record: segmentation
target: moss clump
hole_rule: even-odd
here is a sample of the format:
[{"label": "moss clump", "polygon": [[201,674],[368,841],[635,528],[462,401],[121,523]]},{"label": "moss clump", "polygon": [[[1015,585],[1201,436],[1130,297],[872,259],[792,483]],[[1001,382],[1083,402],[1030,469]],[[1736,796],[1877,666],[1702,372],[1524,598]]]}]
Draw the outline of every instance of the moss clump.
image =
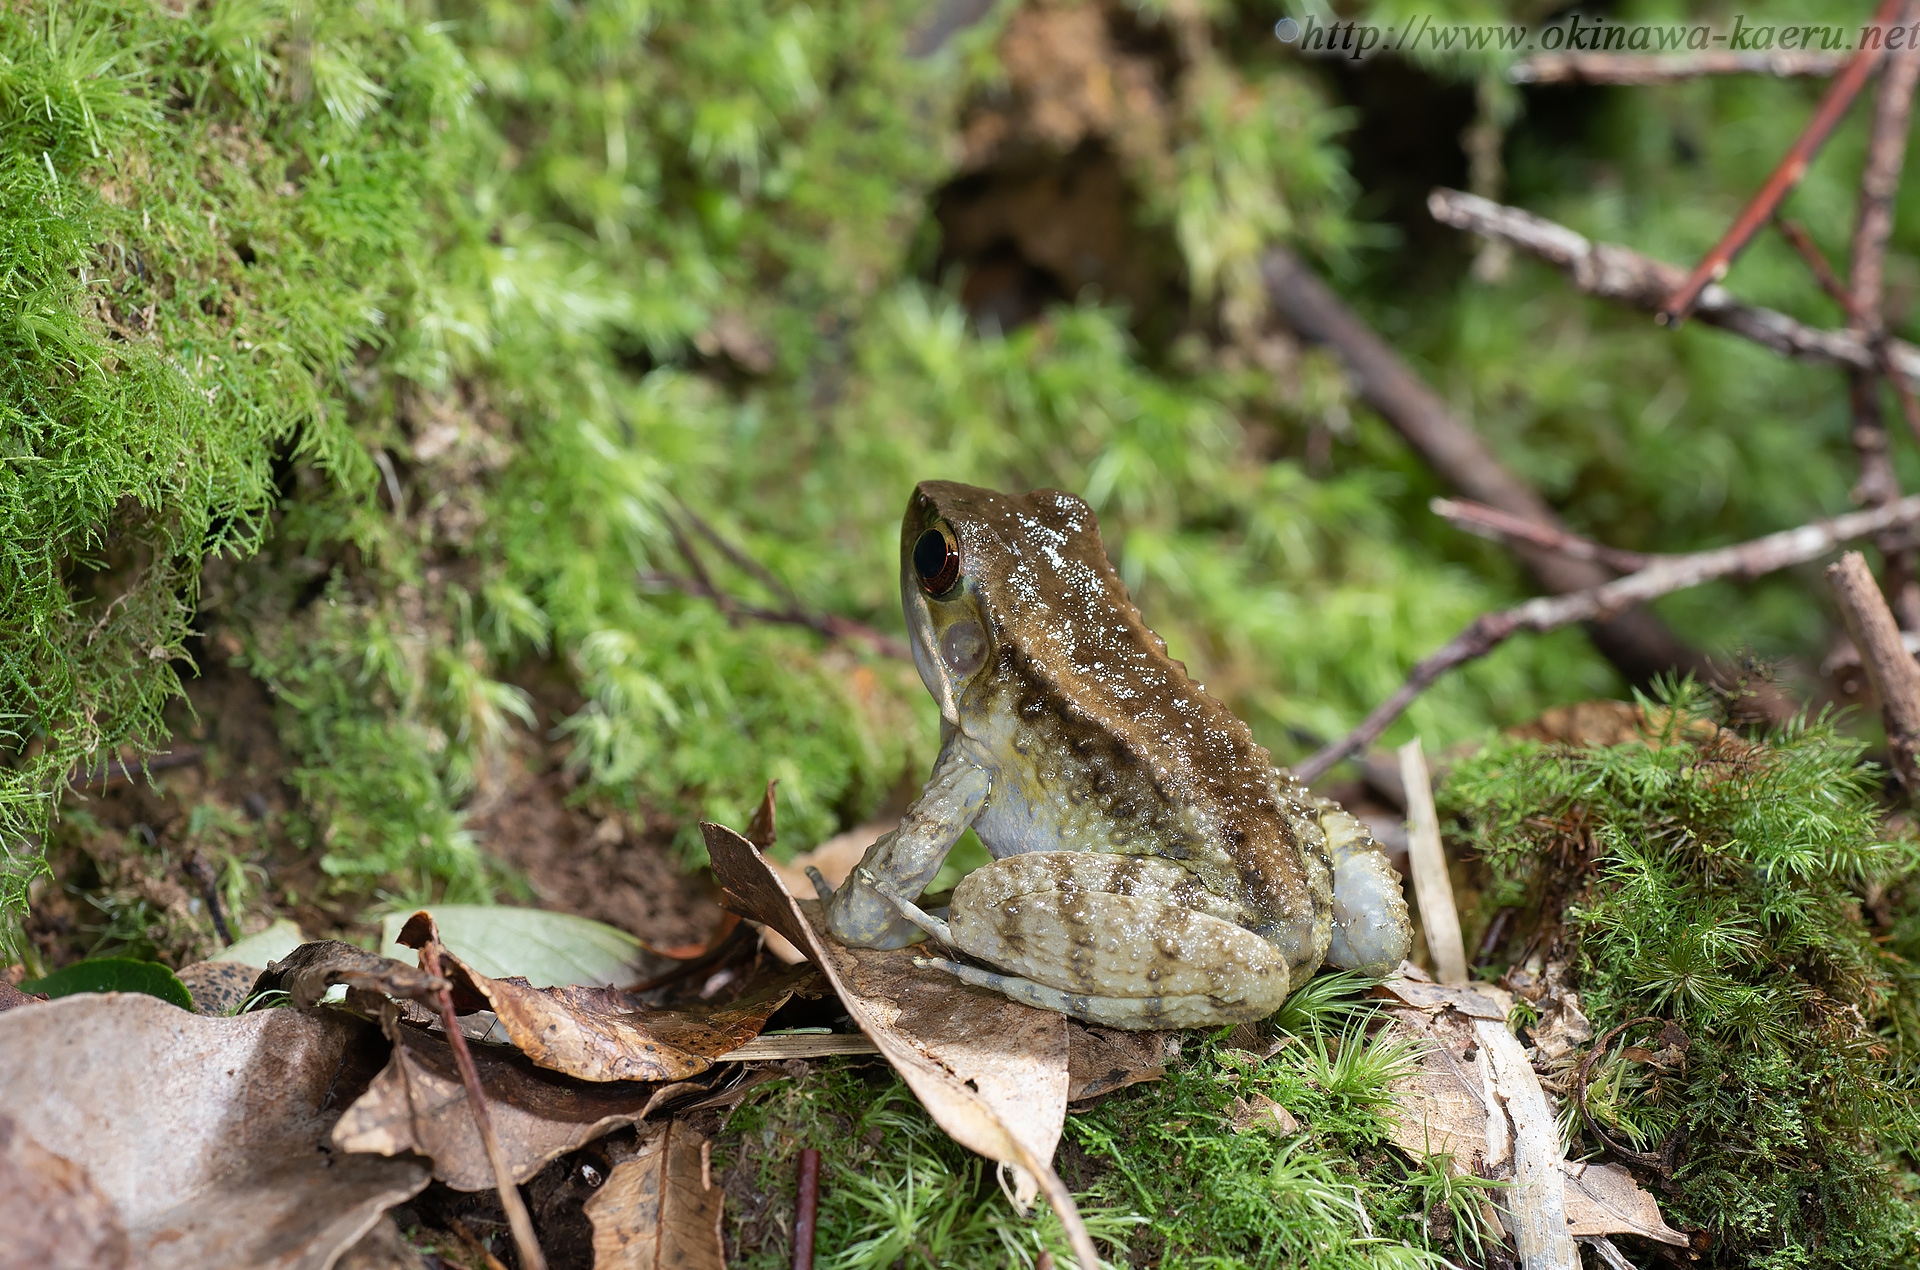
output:
[{"label": "moss clump", "polygon": [[[1911,1085],[1920,983],[1913,961],[1920,848],[1909,828],[1888,826],[1876,798],[1877,774],[1825,716],[1753,743],[1707,726],[1710,702],[1691,688],[1672,691],[1650,742],[1597,747],[1503,740],[1465,764],[1446,782],[1444,804],[1467,823],[1471,846],[1495,876],[1494,902],[1548,904],[1546,936],[1555,936],[1553,905],[1567,899],[1556,955],[1568,956],[1597,1031],[1647,1015],[1679,1025],[1688,1041],[1683,1056],[1658,1063],[1611,1048],[1595,1062],[1588,1107],[1615,1140],[1650,1155],[1667,1146],[1675,1189],[1662,1201],[1674,1223],[1710,1232],[1717,1265],[1788,1266],[1908,1265],[1920,1251],[1920,1212],[1902,1175],[1920,1141],[1920,1104]],[[1577,1145],[1601,1148],[1588,1129]]]}]

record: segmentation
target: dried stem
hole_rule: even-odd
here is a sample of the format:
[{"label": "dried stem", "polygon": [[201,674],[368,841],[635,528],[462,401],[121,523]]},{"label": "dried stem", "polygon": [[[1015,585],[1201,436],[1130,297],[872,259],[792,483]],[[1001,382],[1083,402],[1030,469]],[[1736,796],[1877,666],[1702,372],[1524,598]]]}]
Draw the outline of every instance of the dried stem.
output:
[{"label": "dried stem", "polygon": [[1600,620],[1668,593],[1720,578],[1749,579],[1818,558],[1843,542],[1875,536],[1892,529],[1920,523],[1919,494],[1879,508],[1849,513],[1723,548],[1655,558],[1645,569],[1596,587],[1559,596],[1538,598],[1509,609],[1482,615],[1440,649],[1414,666],[1400,689],[1373,710],[1350,734],[1318,751],[1293,770],[1304,781],[1313,782],[1336,763],[1364,749],[1385,732],[1417,696],[1447,671],[1482,657],[1519,631],[1547,632],[1578,622]]},{"label": "dried stem", "polygon": [[[1528,522],[1564,531],[1550,507],[1537,492],[1511,473],[1468,426],[1461,422],[1405,362],[1291,253],[1277,248],[1267,254],[1262,266],[1268,294],[1279,316],[1305,338],[1332,347],[1345,362],[1359,395],[1377,409],[1447,485],[1473,500]],[[1710,675],[1706,659],[1677,639],[1650,613],[1622,613],[1591,631],[1596,646],[1632,682],[1644,682],[1674,667]],[[1605,582],[1609,572],[1599,564],[1522,542],[1515,550],[1545,591],[1564,593],[1579,591]],[[1477,203],[1499,207],[1481,198]]]},{"label": "dried stem", "polygon": [[[1615,244],[1595,243],[1567,227],[1525,211],[1454,190],[1435,189],[1427,200],[1431,214],[1444,224],[1507,242],[1564,270],[1579,291],[1654,312],[1683,277],[1678,267]],[[1724,329],[1800,361],[1869,370],[1883,363],[1892,375],[1909,385],[1920,386],[1920,348],[1897,340],[1886,340],[1884,360],[1855,330],[1817,330],[1773,310],[1737,302],[1721,286],[1708,286],[1695,301],[1695,316],[1702,322]]]},{"label": "dried stem", "polygon": [[[1907,650],[1891,612],[1861,553],[1848,552],[1826,572],[1850,635],[1860,655],[1874,693],[1879,700],[1894,766],[1910,797],[1920,790],[1920,666]],[[1895,506],[1919,501],[1916,497]]]},{"label": "dried stem", "polygon": [[[1863,41],[1838,76],[1834,78],[1805,128],[1770,176],[1729,229],[1660,308],[1655,317],[1665,324],[1676,325],[1686,318],[1706,286],[1723,278],[1732,262],[1801,179],[1814,156],[1857,95],[1880,60],[1882,47],[1878,41]],[[1908,0],[1882,0],[1870,25],[1883,29],[1894,22]]]},{"label": "dried stem", "polygon": [[793,1270],[812,1270],[816,1239],[816,1222],[820,1153],[814,1148],[804,1148],[800,1155],[794,1235]]},{"label": "dried stem", "polygon": [[1651,558],[1647,555],[1609,547],[1560,529],[1541,525],[1474,502],[1436,498],[1429,503],[1431,511],[1462,529],[1498,541],[1527,543],[1571,558],[1594,561],[1620,573],[1633,573],[1646,566]]},{"label": "dried stem", "polygon": [[[465,1086],[469,1108],[488,1154],[502,1206],[507,1217],[522,1270],[546,1270],[546,1262],[535,1235],[529,1213],[513,1179],[512,1169],[493,1129],[484,1091],[466,1039],[460,1030],[454,1010],[450,984],[435,990],[433,997]],[[428,940],[420,949],[423,970],[437,978],[443,978],[437,938]]]},{"label": "dried stem", "polygon": [[1849,54],[1825,52],[1777,51],[1769,52],[1705,52],[1671,55],[1590,53],[1540,54],[1515,63],[1507,72],[1508,81],[1518,84],[1545,84],[1568,83],[1628,85],[1660,84],[1711,75],[1762,74],[1783,77],[1830,77],[1845,67]]}]

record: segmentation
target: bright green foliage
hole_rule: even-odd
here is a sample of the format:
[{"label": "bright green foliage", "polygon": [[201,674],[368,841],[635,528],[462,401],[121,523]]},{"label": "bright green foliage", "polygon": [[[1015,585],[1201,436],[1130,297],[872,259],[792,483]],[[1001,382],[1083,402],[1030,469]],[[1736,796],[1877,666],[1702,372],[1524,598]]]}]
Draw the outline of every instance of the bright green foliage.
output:
[{"label": "bright green foliage", "polygon": [[157,997],[186,1011],[193,1008],[191,995],[171,969],[161,963],[123,958],[95,958],[72,963],[42,978],[25,980],[18,986],[23,992],[44,994],[51,999],[84,993],[133,992]]},{"label": "bright green foliage", "polygon": [[[1658,744],[1579,749],[1524,741],[1495,744],[1452,775],[1443,801],[1470,826],[1472,844],[1494,872],[1501,901],[1573,892],[1566,916],[1582,1000],[1598,1031],[1645,1015],[1678,1023],[1688,1039],[1683,1062],[1670,1070],[1630,1060],[1618,1047],[1659,1042],[1657,1025],[1617,1041],[1594,1067],[1588,1108],[1617,1140],[1651,1153],[1673,1133],[1681,1144],[1671,1220],[1711,1231],[1732,1264],[1851,1266],[1908,1264],[1920,1249],[1920,1219],[1891,1167],[1920,1143],[1920,1109],[1908,1074],[1914,1061],[1916,971],[1886,940],[1911,953],[1920,846],[1908,832],[1889,833],[1874,795],[1875,774],[1827,719],[1789,728],[1759,744],[1700,730],[1709,704],[1691,689],[1674,691]],[[1906,913],[1880,938],[1861,920],[1863,896]]]},{"label": "bright green foliage", "polygon": [[[1089,1226],[1115,1263],[1216,1270],[1261,1267],[1437,1267],[1460,1254],[1429,1240],[1424,1220],[1431,1208],[1472,1190],[1446,1181],[1438,1162],[1410,1172],[1383,1146],[1388,1082],[1410,1062],[1406,1039],[1365,1033],[1368,1011],[1356,1008],[1350,978],[1327,975],[1296,994],[1289,1017],[1305,1026],[1269,1059],[1193,1033],[1163,1081],[1125,1088],[1069,1115],[1059,1166]],[[836,1269],[1033,1264],[1042,1247],[1061,1257],[1065,1242],[1051,1213],[1017,1217],[984,1164],[939,1132],[890,1071],[837,1065],[818,1069],[801,1081],[778,1081],[732,1116],[715,1146],[715,1168],[745,1175],[738,1192],[757,1197],[750,1210],[729,1209],[730,1232],[748,1268],[789,1265],[792,1179],[801,1148],[823,1150],[817,1264]],[[1307,1126],[1297,1135],[1232,1127],[1234,1101],[1272,1098]]]}]

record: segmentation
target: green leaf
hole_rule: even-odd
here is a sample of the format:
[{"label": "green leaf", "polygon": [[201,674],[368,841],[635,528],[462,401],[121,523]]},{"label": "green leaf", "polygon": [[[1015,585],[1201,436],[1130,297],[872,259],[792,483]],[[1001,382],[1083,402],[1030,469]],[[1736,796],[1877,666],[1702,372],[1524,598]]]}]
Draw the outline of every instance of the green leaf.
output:
[{"label": "green leaf", "polygon": [[158,963],[122,958],[100,958],[75,963],[46,976],[21,983],[20,990],[31,993],[44,993],[53,998],[85,993],[136,992],[156,997],[185,1010],[192,1010],[192,1000],[186,988],[169,968]]},{"label": "green leaf", "polygon": [[[617,928],[582,917],[542,910],[482,905],[440,905],[429,908],[445,945],[475,970],[490,977],[523,976],[535,987],[562,985],[626,986],[648,977],[662,963],[636,938]],[[397,942],[397,936],[411,912],[390,913],[383,925],[381,954],[410,962],[415,954]]]},{"label": "green leaf", "polygon": [[211,960],[230,961],[265,969],[270,961],[282,959],[306,940],[297,924],[287,919],[281,919],[261,931],[237,941],[215,955]]}]

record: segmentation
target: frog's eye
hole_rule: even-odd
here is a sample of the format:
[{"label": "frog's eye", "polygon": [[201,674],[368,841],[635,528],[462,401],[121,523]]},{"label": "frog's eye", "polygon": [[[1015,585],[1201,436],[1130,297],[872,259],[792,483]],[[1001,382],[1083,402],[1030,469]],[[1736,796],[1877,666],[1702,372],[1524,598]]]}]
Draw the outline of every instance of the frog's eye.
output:
[{"label": "frog's eye", "polygon": [[913,551],[913,563],[922,590],[931,597],[938,597],[951,590],[958,579],[960,571],[960,556],[958,546],[951,534],[941,528],[929,528],[916,541]]}]

